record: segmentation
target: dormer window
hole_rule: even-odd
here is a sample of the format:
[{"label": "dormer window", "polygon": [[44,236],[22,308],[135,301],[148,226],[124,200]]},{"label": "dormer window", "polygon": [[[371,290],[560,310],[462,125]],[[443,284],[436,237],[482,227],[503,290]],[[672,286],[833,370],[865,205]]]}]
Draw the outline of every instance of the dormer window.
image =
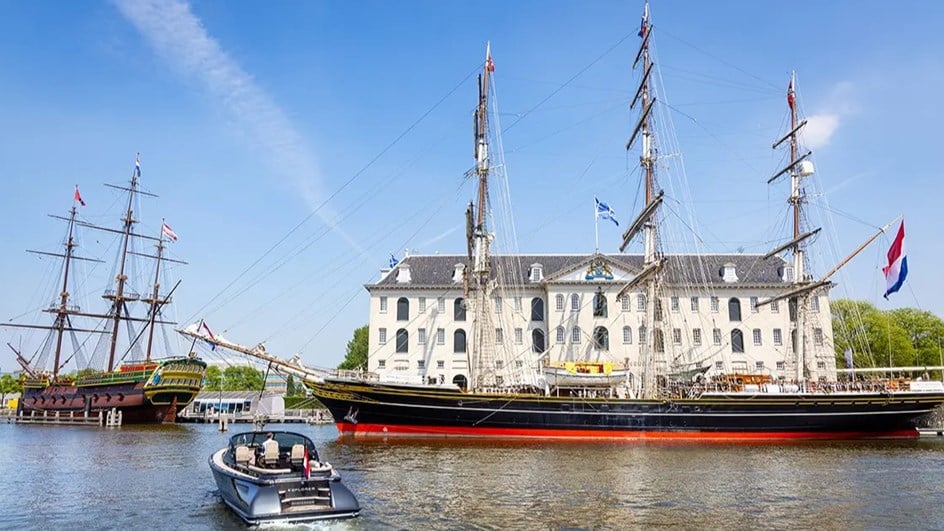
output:
[{"label": "dormer window", "polygon": [[543,280],[543,265],[535,263],[530,266],[530,273],[529,278],[530,282],[539,282]]},{"label": "dormer window", "polygon": [[465,269],[465,264],[457,263],[455,266],[453,278],[453,282],[458,283],[463,282]]},{"label": "dormer window", "polygon": [[411,283],[411,274],[410,265],[406,263],[398,265],[397,272],[396,283]]},{"label": "dormer window", "polygon": [[794,282],[794,270],[793,266],[787,266],[782,267],[781,272],[781,278],[783,282]]},{"label": "dormer window", "polygon": [[733,283],[739,281],[736,271],[736,267],[734,263],[728,262],[723,265],[720,272],[722,279],[725,283]]}]

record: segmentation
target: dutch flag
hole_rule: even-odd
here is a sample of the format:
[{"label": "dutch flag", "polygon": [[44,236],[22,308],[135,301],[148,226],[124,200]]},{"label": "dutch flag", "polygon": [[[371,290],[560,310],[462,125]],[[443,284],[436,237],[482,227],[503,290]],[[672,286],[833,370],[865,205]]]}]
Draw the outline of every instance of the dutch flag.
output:
[{"label": "dutch flag", "polygon": [[885,276],[887,288],[883,298],[888,299],[889,295],[898,291],[901,287],[906,278],[908,271],[904,240],[905,236],[904,222],[902,221],[896,236],[890,248],[887,253],[888,265],[883,268],[883,272]]}]

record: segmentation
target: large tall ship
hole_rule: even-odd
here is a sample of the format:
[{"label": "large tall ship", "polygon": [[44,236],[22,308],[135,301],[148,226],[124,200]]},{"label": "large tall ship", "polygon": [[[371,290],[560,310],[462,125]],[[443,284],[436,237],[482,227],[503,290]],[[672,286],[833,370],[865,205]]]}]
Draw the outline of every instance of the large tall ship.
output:
[{"label": "large tall ship", "polygon": [[[140,187],[140,158],[136,158],[131,180],[126,186],[105,185],[128,194],[120,228],[103,227],[81,220],[78,207],[86,205],[77,187],[67,216],[51,216],[67,223],[62,252],[30,251],[61,260],[55,300],[41,311],[53,316],[53,324],[27,324],[5,323],[1,326],[46,331],[38,347],[30,356],[8,343],[22,369],[23,394],[19,403],[20,415],[96,415],[100,412],[120,411],[122,423],[156,423],[173,422],[178,412],[191,402],[202,387],[207,364],[193,355],[176,355],[169,335],[162,332],[163,338],[155,333],[175,323],[164,318],[179,281],[169,290],[161,288],[163,266],[170,262],[183,263],[165,255],[167,242],[178,237],[163,220],[158,234],[146,235],[135,232],[139,196],[154,196]],[[77,256],[79,228],[100,231],[115,236],[118,251],[114,267],[114,285],[101,294],[107,305],[106,313],[89,312],[77,305],[75,294],[89,279],[77,278],[74,270],[77,262],[102,263],[99,259]],[[136,258],[153,263],[153,276],[149,278],[149,293],[142,295],[133,287]],[[153,243],[153,252],[138,250],[140,241]]]},{"label": "large tall ship", "polygon": [[[489,49],[478,83],[478,103],[474,116],[476,198],[467,211],[467,256],[409,257],[369,290],[403,294],[388,313],[386,296],[377,297],[379,313],[390,316],[371,332],[371,344],[389,345],[390,360],[379,354],[366,373],[320,371],[267,353],[263,345],[248,347],[204,335],[197,327],[182,332],[266,361],[272,368],[302,378],[315,397],[329,408],[342,435],[593,438],[610,439],[736,439],[759,440],[917,436],[916,421],[944,403],[944,383],[926,379],[837,381],[832,345],[824,344],[823,329],[810,323],[835,271],[884,231],[873,236],[825,276],[815,279],[807,270],[808,245],[819,230],[806,227],[804,179],[813,172],[808,153],[801,153],[799,134],[806,122],[799,119],[793,78],[788,88],[789,130],[773,147],[789,149],[785,167],[770,178],[771,185],[789,179],[791,232],[779,247],[757,257],[715,256],[688,257],[668,254],[661,249],[660,214],[665,195],[657,178],[659,153],[656,140],[650,22],[647,4],[639,33],[641,44],[633,64],[641,78],[630,105],[640,111],[625,149],[639,151],[643,207],[622,235],[621,252],[641,238],[642,255],[534,256],[493,255],[490,250],[495,235],[489,221],[491,168],[489,96],[493,63]],[[707,288],[690,288],[692,317],[710,299],[711,311],[719,313],[717,290],[747,279],[770,295],[751,301],[751,315],[767,308],[784,322],[765,346],[760,328],[752,330],[755,348],[775,348],[791,360],[777,363],[775,379],[761,360],[753,368],[726,362],[721,350],[741,356],[745,349],[740,300],[726,297],[732,329],[724,346],[720,326],[702,338],[702,328],[684,329],[669,322],[682,314],[678,297],[668,295],[668,287],[678,284],[686,266],[699,270],[685,278],[706,280]],[[608,326],[593,326],[589,339],[582,334],[584,300],[591,299],[589,323],[608,323],[605,286],[616,286],[623,311],[639,319],[640,327],[624,326],[623,343],[637,347],[638,359],[602,360],[598,354],[609,350]],[[528,314],[521,303],[525,288],[553,282],[569,286],[573,297],[560,293],[532,299],[529,322],[547,322],[552,299],[559,322],[554,343],[573,356],[569,359],[548,359],[550,328],[514,328],[514,338],[504,336],[508,313]],[[718,358],[717,364],[689,357],[695,349],[668,356],[684,331],[694,336],[693,343]],[[427,356],[433,345],[444,345],[450,333],[454,342],[446,360]],[[461,362],[466,370],[452,378],[434,374],[437,366]],[[397,377],[418,367],[423,373],[419,382]],[[459,290],[463,294],[446,305],[441,293]],[[415,326],[411,302],[427,320]],[[532,264],[526,273],[512,271],[524,259]],[[525,329],[531,331],[532,345],[521,347]],[[420,358],[408,358],[412,344],[420,346]],[[553,279],[542,274],[552,261],[556,263]],[[397,331],[388,342],[386,325]],[[597,355],[597,359],[577,356],[577,352]],[[450,313],[453,322],[441,325]]]}]

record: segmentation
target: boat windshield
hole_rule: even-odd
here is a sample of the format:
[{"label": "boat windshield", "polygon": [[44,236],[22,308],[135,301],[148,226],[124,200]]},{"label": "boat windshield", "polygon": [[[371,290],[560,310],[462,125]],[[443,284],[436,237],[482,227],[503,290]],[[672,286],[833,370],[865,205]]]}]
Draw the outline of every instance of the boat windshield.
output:
[{"label": "boat windshield", "polygon": [[260,447],[267,438],[270,433],[278,443],[280,452],[289,452],[295,444],[301,444],[307,448],[310,458],[315,461],[319,461],[318,453],[313,442],[307,437],[300,434],[289,432],[249,432],[235,435],[230,439],[229,445],[231,450],[239,446]]}]

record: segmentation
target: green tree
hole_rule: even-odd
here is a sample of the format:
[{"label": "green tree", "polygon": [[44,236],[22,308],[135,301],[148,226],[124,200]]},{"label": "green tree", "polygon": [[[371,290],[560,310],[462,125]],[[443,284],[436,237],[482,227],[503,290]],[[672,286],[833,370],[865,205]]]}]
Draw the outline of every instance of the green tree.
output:
[{"label": "green tree", "polygon": [[847,348],[852,349],[855,367],[905,366],[914,364],[915,349],[907,330],[896,321],[889,312],[882,312],[868,302],[840,299],[832,302],[834,342],[837,367],[845,367],[844,353]]},{"label": "green tree", "polygon": [[900,308],[888,312],[892,320],[906,332],[914,350],[914,358],[912,364],[917,366],[926,365],[941,365],[941,356],[942,340],[944,340],[944,320],[927,311],[910,308]]},{"label": "green tree", "polygon": [[230,366],[223,371],[222,378],[223,390],[228,391],[235,391],[250,390],[261,391],[266,383],[262,372],[250,366]]},{"label": "green tree", "polygon": [[368,353],[368,341],[369,333],[368,324],[354,330],[353,338],[347,344],[347,351],[344,361],[337,367],[340,369],[349,370],[366,369]]},{"label": "green tree", "polygon": [[222,371],[218,365],[209,365],[205,373],[206,383],[202,389],[206,391],[221,391]]},{"label": "green tree", "polygon": [[22,391],[22,387],[19,380],[9,374],[0,375],[0,407],[5,407],[6,401],[6,395],[16,393]]},{"label": "green tree", "polygon": [[305,389],[303,384],[296,384],[293,375],[288,375],[286,382],[286,396],[288,397],[305,396]]}]

